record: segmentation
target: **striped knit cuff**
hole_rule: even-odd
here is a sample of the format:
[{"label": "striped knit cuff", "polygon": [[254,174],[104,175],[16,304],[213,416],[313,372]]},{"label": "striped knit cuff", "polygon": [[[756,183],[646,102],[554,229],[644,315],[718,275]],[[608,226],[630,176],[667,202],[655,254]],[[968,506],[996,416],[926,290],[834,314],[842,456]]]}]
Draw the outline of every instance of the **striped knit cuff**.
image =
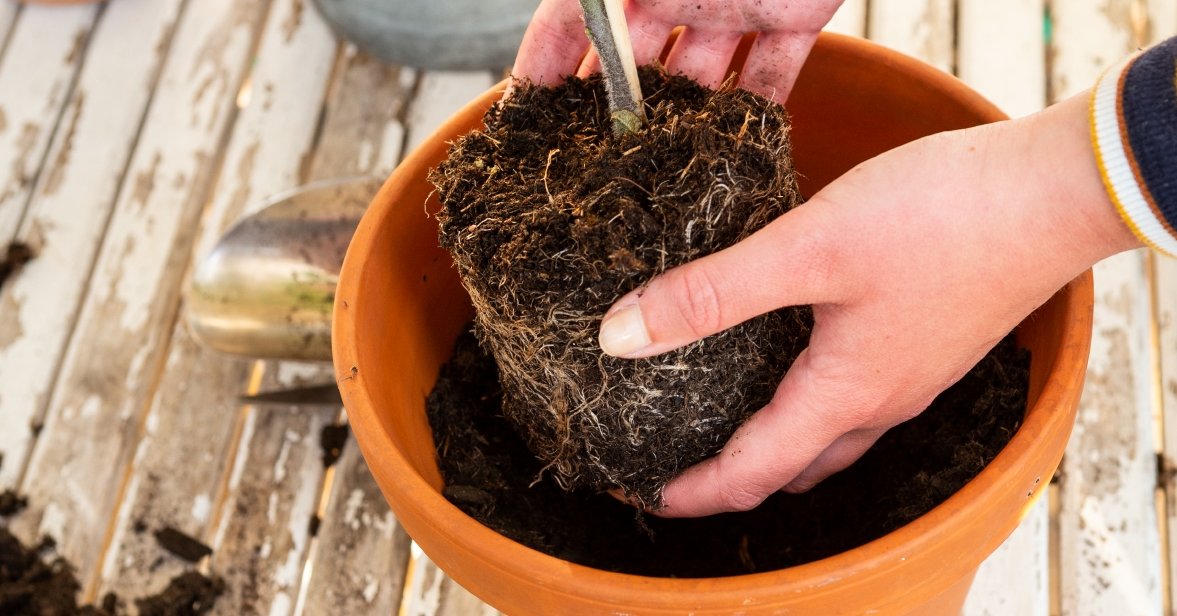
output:
[{"label": "striped knit cuff", "polygon": [[1090,117],[1095,155],[1105,187],[1125,223],[1146,245],[1171,256],[1177,256],[1177,113],[1177,37],[1127,60],[1106,72],[1093,91],[1090,109]]}]

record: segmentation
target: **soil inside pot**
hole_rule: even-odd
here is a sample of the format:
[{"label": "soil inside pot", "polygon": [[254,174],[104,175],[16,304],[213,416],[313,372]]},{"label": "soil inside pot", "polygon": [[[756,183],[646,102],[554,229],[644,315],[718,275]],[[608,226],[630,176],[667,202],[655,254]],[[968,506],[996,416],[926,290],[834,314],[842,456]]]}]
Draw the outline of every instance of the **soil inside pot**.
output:
[{"label": "soil inside pot", "polygon": [[536,481],[542,466],[501,413],[501,394],[495,362],[470,333],[460,337],[450,362],[444,366],[426,405],[448,500],[493,530],[546,554],[599,569],[658,577],[717,577],[775,570],[820,559],[860,546],[914,520],[951,496],[988,464],[1019,428],[1026,409],[1029,355],[1008,336],[960,381],[937,398],[922,415],[889,431],[860,461],[802,495],[777,493],[753,511],[677,521],[639,515],[633,507],[591,490],[564,491],[550,477]]}]

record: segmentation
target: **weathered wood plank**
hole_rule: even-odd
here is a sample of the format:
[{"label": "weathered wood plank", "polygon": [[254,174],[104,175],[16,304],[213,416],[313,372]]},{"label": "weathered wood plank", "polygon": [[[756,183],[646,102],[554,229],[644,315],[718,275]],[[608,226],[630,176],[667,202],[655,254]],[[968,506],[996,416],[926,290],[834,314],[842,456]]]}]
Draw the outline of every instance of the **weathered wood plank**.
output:
[{"label": "weathered wood plank", "polygon": [[1102,72],[1132,52],[1139,42],[1139,4],[1133,0],[1111,0],[1102,4],[1082,2],[1078,3],[1055,2],[1051,3],[1052,31],[1050,91],[1053,103],[1091,88]]},{"label": "weathered wood plank", "polygon": [[862,37],[866,35],[867,15],[867,0],[845,0],[840,6],[824,29],[829,31],[852,36]]},{"label": "weathered wood plank", "polygon": [[[103,573],[99,595],[111,590],[123,595],[161,586],[186,566],[181,560],[167,556],[151,535],[134,529],[171,526],[197,537],[209,538],[218,489],[228,465],[226,455],[236,447],[237,394],[244,390],[253,362],[220,355],[196,345],[182,323],[175,324],[169,358],[147,417],[147,428],[140,443],[123,508]],[[249,100],[238,116],[224,156],[224,164],[194,249],[195,259],[202,258],[229,225],[258,206],[267,196],[290,189],[302,182],[315,137],[323,97],[327,88],[337,45],[334,37],[315,11],[307,9],[305,0],[275,0],[270,8],[250,82]],[[299,434],[299,438],[317,439],[317,435]],[[195,497],[201,506],[188,506]]]},{"label": "weathered wood plank", "polygon": [[86,46],[98,12],[95,5],[65,7],[25,6],[10,36],[0,68],[0,81],[4,86],[0,91],[0,246],[11,240],[23,215],[31,188],[86,51]]},{"label": "weathered wood plank", "polygon": [[[1156,323],[1160,367],[1159,382],[1155,385],[1161,396],[1163,435],[1161,466],[1161,484],[1167,533],[1165,537],[1167,545],[1163,547],[1167,561],[1168,609],[1172,610],[1174,589],[1177,589],[1177,259],[1154,254],[1153,298],[1156,303]],[[1166,0],[1148,0],[1149,18],[1143,41],[1143,45],[1153,45],[1177,34],[1177,3]]]},{"label": "weathered wood plank", "polygon": [[[323,427],[332,424],[338,412],[334,408],[274,407],[251,409],[233,468],[225,511],[213,542],[212,570],[226,581],[226,592],[215,605],[213,614],[291,614],[298,596],[304,567],[304,559],[310,543],[310,523],[316,513],[323,473],[319,435]],[[292,384],[300,382],[298,366],[289,362],[278,365],[278,382]],[[317,365],[311,374],[322,373],[322,367]]]},{"label": "weathered wood plank", "polygon": [[210,540],[212,520],[220,483],[229,471],[235,445],[234,432],[241,409],[233,384],[245,383],[255,362],[227,357],[218,362],[185,361],[203,352],[189,336],[174,338],[163,378],[146,419],[128,485],[113,524],[113,535],[101,566],[93,597],[100,597],[111,591],[126,600],[160,591],[170,579],[191,567],[186,562],[163,549],[153,534],[165,528],[173,528],[207,544]]},{"label": "weathered wood plank", "polygon": [[336,39],[309,0],[274,0],[257,55],[257,65],[250,77],[248,102],[236,122],[213,199],[204,214],[201,232],[194,251],[195,260],[201,259],[210,252],[225,230],[244,215],[251,214],[264,203],[264,199],[302,184],[307,180],[317,126],[335,58],[337,46]]},{"label": "weathered wood plank", "polygon": [[[1161,560],[1154,495],[1157,478],[1152,426],[1151,356],[1148,329],[1150,314],[1143,253],[1135,252],[1115,257],[1095,266],[1096,308],[1089,371],[1077,423],[1063,463],[1059,518],[1061,607],[1065,614],[1160,614],[1162,604],[1160,572]],[[1058,100],[1089,88],[1104,69],[1129,53],[1137,43],[1138,4],[1129,0],[1115,0],[1097,6],[1093,3],[1054,3],[1052,95]]]},{"label": "weathered wood plank", "polygon": [[1148,20],[1145,39],[1145,45],[1153,45],[1173,36],[1177,36],[1177,3],[1170,0],[1147,0]]},{"label": "weathered wood plank", "polygon": [[1062,607],[1065,614],[1158,614],[1161,610],[1160,550],[1154,502],[1156,467],[1152,438],[1150,363],[1148,333],[1148,294],[1143,275],[1143,255],[1135,251],[1096,265],[1097,303],[1090,365],[1078,420],[1062,466],[1059,521]]},{"label": "weathered wood plank", "polygon": [[1029,512],[1026,518],[1010,537],[981,565],[963,611],[963,616],[1048,616],[1050,612],[1050,597],[1048,549],[1049,525],[1049,504],[1045,495]]},{"label": "weathered wood plank", "polygon": [[84,579],[92,579],[108,536],[111,517],[127,484],[127,475],[160,374],[175,317],[181,276],[189,259],[194,230],[224,145],[226,130],[236,111],[236,96],[268,5],[262,0],[202,0],[189,6],[179,25],[119,196],[58,382],[50,402],[44,430],[38,442],[23,485],[31,507],[11,525],[25,539],[45,533],[57,537],[61,553],[76,566]]},{"label": "weathered wood plank", "polygon": [[919,58],[946,72],[954,72],[954,0],[871,0],[867,32],[870,39],[912,56]]},{"label": "weathered wood plank", "polygon": [[[88,49],[86,62],[66,108],[65,116],[49,147],[44,170],[33,189],[28,213],[16,236],[39,254],[0,289],[0,450],[6,463],[0,468],[0,488],[14,488],[34,438],[29,426],[41,417],[79,307],[125,169],[168,47],[167,43],[180,6],[181,0],[125,0],[107,9]],[[15,199],[0,206],[17,208]]]},{"label": "weathered wood plank", "polygon": [[1168,582],[1170,591],[1177,587],[1177,571],[1174,566],[1177,562],[1177,258],[1155,255],[1154,297],[1156,301],[1158,340],[1160,359],[1160,388],[1163,418],[1163,437],[1161,465],[1161,485],[1163,492],[1168,535],[1165,549],[1168,562]]},{"label": "weathered wood plank", "polygon": [[[1153,297],[1156,304],[1159,367],[1160,373],[1155,387],[1161,397],[1162,429],[1161,487],[1163,513],[1166,518],[1163,552],[1167,560],[1165,569],[1167,590],[1165,607],[1173,614],[1174,593],[1177,588],[1177,320],[1177,260],[1153,253],[1154,264]],[[1177,3],[1169,0],[1147,0],[1148,22],[1144,32],[1142,45],[1153,45],[1177,34]]]},{"label": "weathered wood plank", "polygon": [[[392,515],[353,440],[349,439],[341,459],[336,463],[319,530],[307,566],[307,583],[296,609],[305,614],[340,613],[393,613],[400,603],[408,557],[408,538]],[[388,174],[399,159],[405,135],[401,119],[417,78],[414,70],[385,65],[348,45],[341,56],[342,66],[327,103],[323,134],[313,162],[312,176],[319,178]],[[334,377],[324,373],[325,382]]]},{"label": "weathered wood plank", "polygon": [[1012,117],[1019,117],[1041,110],[1046,105],[1046,45],[1044,31],[1045,0],[960,0],[957,8],[960,12],[957,47],[957,75],[991,100]]},{"label": "weathered wood plank", "polygon": [[316,541],[317,545],[311,561],[307,586],[300,608],[304,614],[392,614],[396,611],[404,591],[403,585],[408,564],[410,540],[393,515],[369,471],[353,439],[349,439],[336,466],[328,500]]},{"label": "weathered wood plank", "polygon": [[399,616],[496,616],[500,613],[492,607],[482,602],[447,576],[414,544],[412,547],[413,557],[410,562],[404,598],[399,612]]},{"label": "weathered wood plank", "polygon": [[388,65],[350,45],[345,45],[341,55],[342,67],[326,106],[324,127],[312,166],[312,176],[321,179],[371,175],[381,177],[389,175],[401,157],[406,132],[402,121],[419,75],[411,68]]},{"label": "weathered wood plank", "polygon": [[501,79],[489,71],[472,71],[466,72],[454,71],[452,72],[431,72],[423,74],[420,80],[416,97],[410,106],[406,122],[408,135],[405,154],[409,154],[427,138],[462,105],[472,100]]},{"label": "weathered wood plank", "polygon": [[20,5],[11,1],[0,2],[0,62],[3,62],[3,54],[8,40],[14,25],[18,18]]}]

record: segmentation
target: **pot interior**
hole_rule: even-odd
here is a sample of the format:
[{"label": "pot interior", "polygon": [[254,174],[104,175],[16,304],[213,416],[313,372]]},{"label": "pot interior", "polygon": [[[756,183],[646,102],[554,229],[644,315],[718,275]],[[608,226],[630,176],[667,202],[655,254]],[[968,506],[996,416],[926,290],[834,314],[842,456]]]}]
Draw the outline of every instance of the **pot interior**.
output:
[{"label": "pot interior", "polygon": [[[434,457],[434,446],[423,405],[456,339],[471,320],[472,309],[447,252],[438,246],[436,222],[432,215],[440,206],[425,173],[445,158],[449,141],[479,126],[483,112],[501,95],[502,84],[466,107],[399,167],[382,189],[362,222],[345,261],[335,313],[335,357],[337,374],[360,444],[377,480],[406,527],[425,516],[425,507],[446,507],[445,523],[433,522],[434,530],[450,536],[457,530],[437,527],[444,523],[478,526],[477,522],[441,501],[442,482]],[[792,114],[794,155],[804,195],[810,195],[857,164],[887,150],[926,135],[1004,119],[1001,112],[962,83],[912,59],[843,37],[824,37],[809,58],[787,106]],[[1050,404],[1037,404],[1047,382],[1065,372],[1067,381],[1081,379],[1082,370],[1057,370],[1064,347],[1071,356],[1084,344],[1075,321],[1085,299],[1073,290],[1059,293],[1020,325],[1017,338],[1032,352],[1029,415],[1045,416],[1066,403],[1068,394],[1052,394]],[[1079,284],[1089,297],[1089,278]]]}]

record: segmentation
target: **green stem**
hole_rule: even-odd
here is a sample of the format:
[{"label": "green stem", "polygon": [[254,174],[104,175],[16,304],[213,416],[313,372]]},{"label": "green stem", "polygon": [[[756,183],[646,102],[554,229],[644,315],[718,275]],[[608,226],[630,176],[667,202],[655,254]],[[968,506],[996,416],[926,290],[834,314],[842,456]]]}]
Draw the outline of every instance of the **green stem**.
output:
[{"label": "green stem", "polygon": [[642,98],[636,67],[621,0],[580,0],[586,23],[586,31],[600,58],[606,86],[614,134],[619,136],[628,132],[636,132],[645,121],[645,114],[641,104]]}]

